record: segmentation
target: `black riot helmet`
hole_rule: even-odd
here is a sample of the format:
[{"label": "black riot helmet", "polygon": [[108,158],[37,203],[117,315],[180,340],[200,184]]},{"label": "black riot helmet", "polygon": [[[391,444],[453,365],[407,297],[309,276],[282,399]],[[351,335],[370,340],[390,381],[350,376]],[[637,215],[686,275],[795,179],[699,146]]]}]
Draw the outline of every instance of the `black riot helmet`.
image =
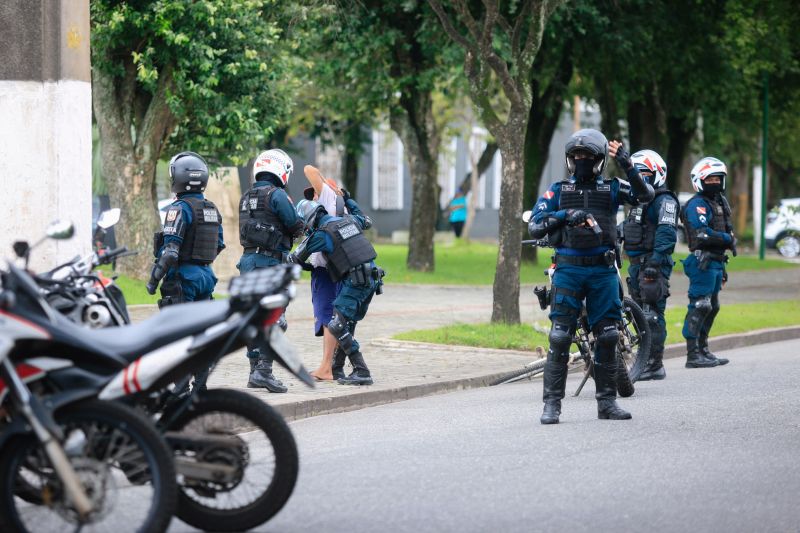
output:
[{"label": "black riot helmet", "polygon": [[170,160],[169,167],[169,173],[171,180],[171,189],[173,193],[192,192],[202,192],[206,187],[209,177],[208,167],[205,161],[199,154],[187,151],[177,154]]},{"label": "black riot helmet", "polygon": [[608,153],[608,142],[606,138],[600,131],[593,129],[581,129],[573,134],[565,145],[566,165],[571,174],[575,174],[576,170],[575,155],[579,152],[587,152],[593,159],[592,171],[595,177],[600,175],[603,171]]},{"label": "black riot helmet", "polygon": [[315,201],[304,199],[299,201],[296,207],[296,214],[303,220],[306,231],[312,231],[316,228],[320,218],[323,215],[328,213],[324,206]]}]

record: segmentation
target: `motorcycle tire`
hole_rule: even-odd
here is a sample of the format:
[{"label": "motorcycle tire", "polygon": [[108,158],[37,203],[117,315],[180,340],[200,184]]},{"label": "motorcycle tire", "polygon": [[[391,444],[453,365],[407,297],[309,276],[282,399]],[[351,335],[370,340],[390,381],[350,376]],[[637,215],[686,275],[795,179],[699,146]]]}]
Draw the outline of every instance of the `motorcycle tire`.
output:
[{"label": "motorcycle tire", "polygon": [[[641,307],[630,297],[624,297],[623,302],[623,327],[620,332],[621,339],[632,352],[632,360],[623,358],[623,364],[620,368],[626,368],[631,383],[635,383],[646,367],[650,358],[652,337],[649,325],[645,314]],[[630,333],[630,328],[634,329]]]},{"label": "motorcycle tire", "polygon": [[[266,522],[281,510],[291,495],[296,483],[299,466],[297,446],[291,431],[282,416],[264,402],[246,393],[230,390],[209,390],[198,394],[196,401],[165,428],[169,432],[205,433],[215,435],[237,436],[248,430],[246,436],[251,440],[257,437],[259,432],[264,439],[249,447],[246,439],[241,436],[246,458],[271,448],[274,455],[274,472],[264,490],[252,491],[260,494],[252,501],[223,508],[211,504],[219,504],[230,495],[250,477],[265,478],[257,470],[248,472],[259,465],[250,460],[243,467],[241,478],[235,486],[221,487],[209,482],[206,486],[191,485],[187,480],[178,480],[178,507],[176,516],[191,526],[208,531],[242,531],[254,528]],[[227,418],[236,417],[238,422],[230,424],[229,428],[222,430],[217,427],[206,428],[201,422],[207,417],[210,424]],[[174,449],[175,457],[179,458],[180,450]],[[215,460],[224,461],[222,454]]]},{"label": "motorcycle tire", "polygon": [[621,355],[617,354],[617,371],[615,375],[615,379],[618,395],[625,398],[632,396],[635,391],[634,385],[630,378],[629,374],[625,365],[625,362]]},{"label": "motorcycle tire", "polygon": [[[163,532],[167,530],[176,508],[177,486],[171,451],[151,422],[132,409],[119,403],[90,400],[68,405],[56,412],[54,418],[65,434],[65,450],[95,508],[89,521],[80,524],[38,440],[31,433],[10,438],[0,453],[0,531],[42,531],[47,530],[116,531]],[[30,491],[38,488],[40,495],[28,499],[14,497],[21,491]],[[139,481],[120,487],[129,477],[137,477]],[[25,476],[29,480],[24,487],[18,487],[18,481]],[[112,470],[121,471],[123,475],[116,475]],[[42,503],[37,506],[29,501]]]}]

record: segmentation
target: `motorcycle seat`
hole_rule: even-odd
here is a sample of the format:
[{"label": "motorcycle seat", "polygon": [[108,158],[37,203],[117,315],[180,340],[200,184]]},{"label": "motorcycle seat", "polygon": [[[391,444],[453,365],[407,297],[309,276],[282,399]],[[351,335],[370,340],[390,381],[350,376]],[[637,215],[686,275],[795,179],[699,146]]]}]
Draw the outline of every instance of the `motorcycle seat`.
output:
[{"label": "motorcycle seat", "polygon": [[99,350],[112,353],[130,362],[147,353],[165,345],[193,334],[200,334],[206,329],[227,319],[230,314],[230,306],[226,300],[213,300],[211,301],[192,302],[166,307],[146,320],[135,324],[109,328],[89,329],[75,324],[65,318],[61,323],[65,329],[71,329],[70,333]]}]

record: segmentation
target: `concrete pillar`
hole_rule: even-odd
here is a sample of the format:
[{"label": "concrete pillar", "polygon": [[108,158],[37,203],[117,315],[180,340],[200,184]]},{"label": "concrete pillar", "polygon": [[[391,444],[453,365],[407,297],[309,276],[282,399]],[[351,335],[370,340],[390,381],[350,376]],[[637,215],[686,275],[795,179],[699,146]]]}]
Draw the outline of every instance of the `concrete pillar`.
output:
[{"label": "concrete pillar", "polygon": [[10,258],[12,241],[23,239],[32,242],[43,236],[47,225],[55,219],[72,220],[77,232],[72,240],[46,243],[33,253],[31,265],[35,271],[46,269],[79,253],[86,253],[91,248],[91,109],[89,0],[3,0],[0,4],[0,47],[3,55],[0,64],[0,194],[0,210],[3,222],[0,226],[0,258]]}]

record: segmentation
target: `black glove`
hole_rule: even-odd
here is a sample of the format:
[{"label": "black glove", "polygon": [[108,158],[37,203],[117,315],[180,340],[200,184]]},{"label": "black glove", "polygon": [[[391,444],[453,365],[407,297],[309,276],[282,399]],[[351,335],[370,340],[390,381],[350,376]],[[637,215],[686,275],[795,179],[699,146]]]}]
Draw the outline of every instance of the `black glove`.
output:
[{"label": "black glove", "polygon": [[340,188],[340,190],[342,194],[342,196],[345,202],[351,198],[351,196],[349,192],[344,188]]},{"label": "black glove", "polygon": [[533,237],[535,233],[538,228],[537,224],[531,219],[528,223],[528,232],[529,236]]},{"label": "black glove", "polygon": [[618,164],[622,170],[626,172],[633,167],[630,159],[630,155],[628,151],[621,145],[616,152],[615,159]]},{"label": "black glove", "polygon": [[585,211],[577,209],[568,209],[565,217],[566,223],[570,226],[574,226],[582,224],[586,221],[587,215]]},{"label": "black glove", "polygon": [[158,280],[157,280],[151,276],[151,277],[147,284],[146,283],[146,288],[147,292],[151,295],[155,295],[157,287],[158,287]]},{"label": "black glove", "polygon": [[722,282],[724,284],[726,284],[728,281],[728,274],[726,269],[723,269]]},{"label": "black glove", "polygon": [[314,266],[307,262],[303,262],[299,264],[303,270],[306,271],[310,272],[314,270]]}]

